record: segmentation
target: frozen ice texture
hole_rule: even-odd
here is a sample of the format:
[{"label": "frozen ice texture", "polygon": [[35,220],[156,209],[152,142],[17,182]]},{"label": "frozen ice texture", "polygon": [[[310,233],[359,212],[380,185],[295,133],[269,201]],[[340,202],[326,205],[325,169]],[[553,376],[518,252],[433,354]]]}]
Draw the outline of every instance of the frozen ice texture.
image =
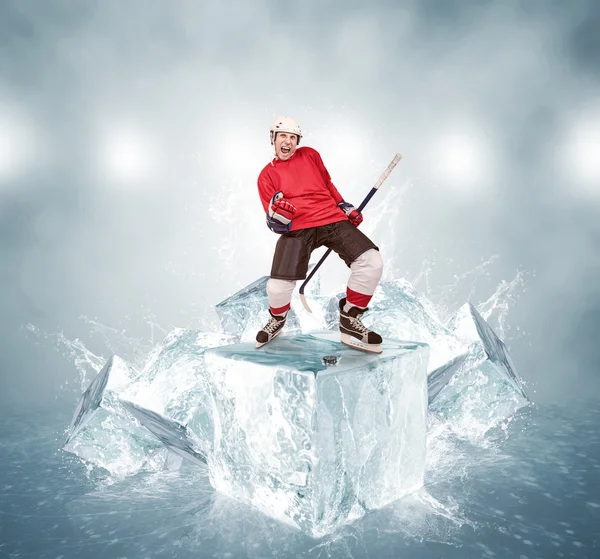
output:
[{"label": "frozen ice texture", "polygon": [[268,305],[266,291],[266,286],[269,276],[263,276],[217,304],[215,308],[219,317],[223,331],[240,339],[243,335],[247,328],[248,322],[253,322],[256,314],[263,313],[268,309]]},{"label": "frozen ice texture", "polygon": [[[450,419],[464,414],[491,422],[510,417],[517,411],[531,403],[524,389],[524,384],[518,374],[514,363],[505,345],[472,304],[468,303],[461,307],[449,322],[449,330],[455,335],[468,344],[468,350],[463,359],[452,369],[452,375],[445,374],[447,382],[446,387],[440,387],[430,404],[431,409]],[[440,376],[440,371],[436,371],[436,376]]]},{"label": "frozen ice texture", "polygon": [[218,305],[223,332],[175,329],[150,354],[138,373],[114,355],[82,395],[75,411],[64,448],[119,477],[147,469],[178,468],[184,457],[200,467],[206,459],[213,487],[313,535],[320,535],[408,493],[422,484],[425,446],[425,417],[429,403],[430,419],[445,421],[445,426],[492,427],[530,403],[505,345],[471,304],[464,305],[447,324],[440,323],[431,304],[404,279],[380,283],[363,322],[384,335],[384,354],[365,354],[339,344],[338,301],[344,294],[321,296],[317,280],[308,295],[313,314],[308,314],[297,299],[292,299],[295,311],[282,336],[256,351],[253,337],[267,319],[266,276]]},{"label": "frozen ice texture", "polygon": [[206,349],[233,343],[234,339],[231,335],[178,328],[169,333],[163,342],[157,345],[150,355],[136,380],[119,393],[122,398],[175,421],[193,430],[199,450],[203,453],[209,452],[212,445],[212,420],[209,411],[211,407],[211,398],[203,373],[204,369],[203,354]]},{"label": "frozen ice texture", "polygon": [[433,371],[466,351],[467,345],[444,325],[436,315],[434,306],[407,281],[403,279],[398,279],[380,283],[369,305],[369,310],[362,321],[368,327],[376,331],[384,337],[400,340],[416,341],[428,344],[430,348],[430,356],[428,368],[428,373]]},{"label": "frozen ice texture", "polygon": [[461,369],[468,357],[468,353],[464,353],[456,357],[430,373],[428,376],[428,395],[429,403],[431,404],[442,390],[447,387],[454,377]]},{"label": "frozen ice texture", "polygon": [[126,410],[119,399],[118,391],[123,389],[131,381],[133,374],[126,362],[116,356],[112,356],[82,395],[78,403],[63,446],[64,450],[76,455],[86,462],[99,466],[117,477],[126,476],[147,468],[154,470],[168,456],[164,446],[134,419]]},{"label": "frozen ice texture", "polygon": [[192,434],[192,450],[202,457],[212,449],[212,425],[211,396],[204,376],[202,355],[207,348],[232,343],[233,339],[230,335],[177,328],[172,331],[150,354],[140,372],[135,372],[118,356],[112,356],[81,397],[76,409],[64,449],[77,455],[88,463],[104,468],[116,476],[128,475],[147,469],[172,468],[173,456],[178,454],[176,444],[163,444],[169,439],[160,439],[159,429],[168,425],[174,437],[179,425],[187,436]]},{"label": "frozen ice texture", "polygon": [[[243,343],[207,350],[204,355],[205,367],[213,395],[214,451],[207,456],[211,483],[218,490],[255,507],[267,514],[316,536],[325,534],[373,509],[378,509],[422,486],[425,462],[427,410],[427,362],[429,349],[425,344],[384,341],[382,355],[367,354],[342,346],[334,332],[322,332],[309,335],[281,336],[257,351],[252,343]],[[334,355],[337,364],[329,366],[322,359]]]},{"label": "frozen ice texture", "polygon": [[[255,339],[256,334],[268,320],[268,310],[269,306],[266,291],[266,286],[269,276],[263,276],[244,288],[216,305],[216,310],[221,322],[221,326],[224,332],[236,337],[236,341],[249,341]],[[295,309],[292,309],[288,314],[286,328],[287,333],[301,332],[301,327]]]},{"label": "frozen ice texture", "polygon": [[[130,379],[131,375],[127,364],[116,357],[111,357],[106,363],[102,369],[95,377],[79,399],[75,412],[71,421],[64,444],[69,443],[86,425],[100,406],[105,395],[109,380],[112,380],[111,386],[115,386],[115,383],[124,384]],[[106,393],[107,404],[110,404],[110,392]]]},{"label": "frozen ice texture", "polygon": [[206,464],[206,459],[204,455],[198,448],[198,444],[195,442],[185,426],[173,420],[131,402],[125,400],[121,400],[122,405],[145,427],[156,436],[159,441],[175,454],[200,465]]},{"label": "frozen ice texture", "polygon": [[114,407],[116,403],[114,396],[114,390],[127,385],[131,381],[132,373],[126,362],[116,356],[112,356],[107,362],[101,370],[92,381],[80,398],[76,407],[72,421],[67,433],[65,444],[69,443],[89,422],[102,403],[107,408]]}]

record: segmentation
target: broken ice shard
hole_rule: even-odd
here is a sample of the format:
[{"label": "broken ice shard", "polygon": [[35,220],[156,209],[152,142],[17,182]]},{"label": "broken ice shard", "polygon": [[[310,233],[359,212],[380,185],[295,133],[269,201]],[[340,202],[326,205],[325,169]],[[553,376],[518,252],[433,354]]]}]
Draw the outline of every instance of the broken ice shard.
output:
[{"label": "broken ice shard", "polygon": [[[267,311],[269,307],[267,299],[266,286],[269,276],[263,276],[226,299],[216,305],[216,310],[221,322],[222,329],[226,333],[237,337],[236,341],[252,339],[267,319]],[[288,329],[293,330],[298,328],[297,317],[293,311],[288,314]]]},{"label": "broken ice shard", "polygon": [[211,451],[212,445],[212,421],[209,412],[211,405],[211,396],[208,390],[203,373],[204,363],[202,357],[205,350],[210,347],[215,347],[235,342],[231,336],[220,333],[203,332],[178,328],[170,332],[162,343],[157,345],[151,353],[145,365],[133,383],[120,393],[121,398],[192,428],[199,441],[199,449],[203,452]]},{"label": "broken ice shard", "polygon": [[452,374],[442,368],[434,373],[439,377],[443,376],[447,383],[445,387],[439,386],[431,405],[432,409],[442,413],[446,417],[468,414],[482,420],[492,422],[510,417],[519,409],[529,404],[529,400],[512,359],[505,345],[472,304],[465,304],[448,323],[450,331],[469,345],[467,353],[458,365],[453,367],[449,364]]},{"label": "broken ice shard", "polygon": [[425,343],[430,346],[429,373],[442,366],[466,351],[467,345],[445,326],[441,322],[436,315],[432,304],[407,281],[402,279],[380,282],[369,305],[369,310],[362,321],[366,326],[376,331],[384,337],[400,340],[409,340]]},{"label": "broken ice shard", "polygon": [[193,437],[188,432],[185,426],[173,420],[126,400],[120,400],[124,407],[166,447],[173,452],[188,460],[201,465],[206,464],[206,459],[202,452],[198,449],[198,444],[193,441]]},{"label": "broken ice shard", "polygon": [[138,424],[123,407],[118,396],[118,391],[123,389],[131,380],[132,374],[125,361],[116,356],[112,356],[82,395],[78,403],[62,449],[78,456],[85,461],[103,468],[117,476],[131,475],[147,466],[156,469],[156,460],[165,460],[167,453],[163,446],[145,429]]},{"label": "broken ice shard", "polygon": [[212,387],[214,424],[214,449],[207,457],[211,482],[216,489],[315,536],[323,535],[371,510],[380,508],[422,486],[425,462],[427,402],[427,363],[429,348],[424,344],[385,340],[381,355],[368,354],[341,345],[336,332],[326,331],[307,335],[281,336],[257,350],[251,342],[210,349],[205,352],[205,372]]},{"label": "broken ice shard", "polygon": [[92,381],[79,400],[64,444],[68,443],[83,429],[93,416],[103,402],[106,407],[114,407],[116,403],[113,393],[115,388],[122,387],[126,385],[130,382],[132,375],[126,363],[117,356],[112,356]]},{"label": "broken ice shard", "polygon": [[206,348],[235,342],[233,337],[217,333],[188,329],[174,328],[163,341],[156,346],[149,355],[139,375],[138,384],[150,385],[161,375],[184,362],[190,362],[201,356]]},{"label": "broken ice shard", "polygon": [[458,356],[432,372],[428,376],[428,397],[430,404],[438,395],[451,381],[467,360],[468,354],[465,353]]}]

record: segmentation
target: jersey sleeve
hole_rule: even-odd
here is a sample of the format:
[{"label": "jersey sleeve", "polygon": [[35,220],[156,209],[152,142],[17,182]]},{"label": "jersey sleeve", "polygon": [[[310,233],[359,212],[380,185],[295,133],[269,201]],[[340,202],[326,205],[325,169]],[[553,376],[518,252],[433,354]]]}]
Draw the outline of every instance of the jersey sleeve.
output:
[{"label": "jersey sleeve", "polygon": [[327,187],[331,195],[337,204],[343,201],[343,198],[338,191],[332,182],[330,175],[328,171],[323,162],[319,152],[309,147],[311,156],[324,180]]},{"label": "jersey sleeve", "polygon": [[262,205],[264,209],[265,213],[269,211],[269,204],[272,198],[276,191],[275,187],[267,171],[263,170],[260,174],[257,181],[258,189],[259,194]]}]

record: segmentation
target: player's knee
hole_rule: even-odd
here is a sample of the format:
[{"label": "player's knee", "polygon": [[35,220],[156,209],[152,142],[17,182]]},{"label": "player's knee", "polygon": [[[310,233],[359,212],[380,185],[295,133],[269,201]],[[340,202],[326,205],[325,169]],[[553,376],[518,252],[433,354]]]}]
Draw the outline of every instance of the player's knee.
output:
[{"label": "player's knee", "polygon": [[378,278],[381,278],[383,271],[383,261],[379,251],[375,249],[370,249],[361,255],[357,260],[360,266],[366,270],[369,270],[369,273]]},{"label": "player's knee", "polygon": [[384,264],[379,250],[373,249],[367,252],[371,253],[370,257],[372,261],[372,265],[374,269],[378,272],[379,276],[381,276],[383,271]]}]

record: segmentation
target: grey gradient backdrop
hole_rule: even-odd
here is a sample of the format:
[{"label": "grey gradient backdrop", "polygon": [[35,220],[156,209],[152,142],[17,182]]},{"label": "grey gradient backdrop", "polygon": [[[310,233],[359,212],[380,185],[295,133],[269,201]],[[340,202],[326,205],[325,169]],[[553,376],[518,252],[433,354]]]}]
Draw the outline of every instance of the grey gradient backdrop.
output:
[{"label": "grey gradient backdrop", "polygon": [[[78,375],[50,332],[96,347],[86,317],[114,330],[112,335],[152,341],[150,322],[162,326],[207,327],[215,303],[268,271],[275,238],[266,228],[256,191],[256,175],[269,160],[268,125],[277,113],[296,116],[306,131],[306,142],[320,150],[340,192],[356,205],[397,150],[405,157],[366,216],[365,227],[384,248],[388,276],[415,277],[423,267],[429,270],[427,289],[438,298],[456,277],[495,257],[476,285],[473,303],[488,297],[502,280],[510,281],[521,270],[526,283],[507,315],[506,339],[522,374],[535,388],[537,401],[551,401],[574,395],[598,395],[600,358],[600,187],[597,169],[582,175],[579,153],[597,149],[600,108],[600,4],[595,1],[317,1],[277,2],[256,0],[227,2],[134,0],[120,1],[2,0],[0,12],[0,400],[13,403],[51,400],[60,395],[63,384]],[[462,134],[472,139],[472,163],[480,173],[466,178],[447,173],[445,158]],[[147,158],[132,169],[116,165],[108,154],[120,149],[133,158]],[[329,267],[332,285],[344,280],[345,270],[335,261]],[[471,284],[468,289],[453,294],[455,306],[466,300]],[[383,210],[386,219],[369,229]]]}]

